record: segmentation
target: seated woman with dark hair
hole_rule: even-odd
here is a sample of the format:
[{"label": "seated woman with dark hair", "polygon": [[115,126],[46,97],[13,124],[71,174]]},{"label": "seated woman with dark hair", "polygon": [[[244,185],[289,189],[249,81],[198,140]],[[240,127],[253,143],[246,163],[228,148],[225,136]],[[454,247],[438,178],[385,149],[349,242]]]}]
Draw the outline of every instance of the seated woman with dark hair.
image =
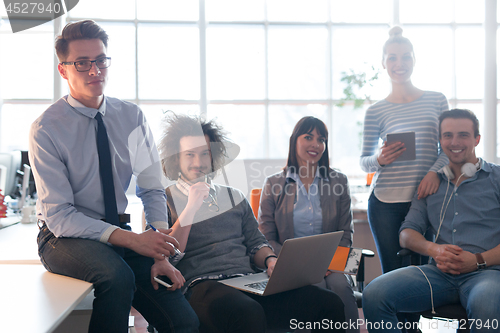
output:
[{"label": "seated woman with dark hair", "polygon": [[[320,120],[314,117],[309,116],[301,119],[296,125],[290,138],[290,144],[287,164],[282,171],[268,177],[265,181],[262,192],[258,217],[259,228],[273,247],[277,255],[280,251],[282,244],[286,239],[313,235],[328,232],[344,230],[344,235],[339,246],[351,247],[352,242],[353,226],[352,221],[351,202],[347,177],[343,174],[329,167],[328,142],[328,131],[325,124]],[[351,285],[348,277],[341,273],[334,273],[328,271],[319,286],[329,289],[338,294],[345,304],[346,321],[356,322],[359,316],[356,302]],[[359,332],[359,329],[352,329],[347,332]]]},{"label": "seated woman with dark hair", "polygon": [[272,276],[277,259],[272,249],[260,231],[250,205],[242,192],[230,186],[218,184],[212,181],[219,171],[232,157],[228,148],[232,145],[226,139],[222,129],[217,123],[198,117],[172,115],[168,120],[159,148],[166,176],[176,182],[166,189],[170,225],[172,230],[170,235],[178,239],[180,253],[171,259],[186,281],[181,289],[200,320],[200,332],[265,333],[267,328],[285,330],[300,328],[311,328],[312,332],[327,331],[346,332],[339,324],[345,321],[343,304],[339,296],[328,290],[310,285],[266,296],[247,293],[218,282],[227,278],[254,273],[251,263],[260,268],[267,268],[267,276]]}]

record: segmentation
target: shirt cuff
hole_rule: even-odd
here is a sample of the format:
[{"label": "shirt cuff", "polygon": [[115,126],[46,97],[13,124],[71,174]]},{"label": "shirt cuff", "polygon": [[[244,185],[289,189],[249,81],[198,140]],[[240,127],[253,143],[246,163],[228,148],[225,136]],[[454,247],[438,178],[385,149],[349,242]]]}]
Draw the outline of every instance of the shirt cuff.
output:
[{"label": "shirt cuff", "polygon": [[110,225],[104,232],[101,236],[100,240],[101,241],[99,242],[108,243],[109,238],[113,232],[117,229],[119,229],[119,227],[114,225]]},{"label": "shirt cuff", "polygon": [[168,222],[164,221],[156,221],[149,223],[152,225],[157,229],[168,229],[170,228],[168,224]]}]

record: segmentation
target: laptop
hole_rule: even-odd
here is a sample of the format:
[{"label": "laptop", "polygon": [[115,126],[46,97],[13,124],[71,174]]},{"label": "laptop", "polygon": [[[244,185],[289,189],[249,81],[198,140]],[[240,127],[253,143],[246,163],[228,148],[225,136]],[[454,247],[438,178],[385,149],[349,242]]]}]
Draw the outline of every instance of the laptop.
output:
[{"label": "laptop", "polygon": [[267,272],[265,272],[238,277],[217,281],[237,289],[263,296],[270,295],[294,289],[313,284],[318,283],[323,279],[326,273],[340,241],[345,231],[339,231],[328,233],[298,238],[289,239],[284,242],[272,275],[269,279]]}]

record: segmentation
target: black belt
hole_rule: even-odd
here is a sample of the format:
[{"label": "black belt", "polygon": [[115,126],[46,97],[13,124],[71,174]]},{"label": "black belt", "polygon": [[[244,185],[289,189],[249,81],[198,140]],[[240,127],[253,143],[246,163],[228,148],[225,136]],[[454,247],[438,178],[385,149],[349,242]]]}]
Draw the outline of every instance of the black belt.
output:
[{"label": "black belt", "polygon": [[[118,227],[122,229],[129,230],[130,232],[131,228],[129,224],[128,224],[130,221],[130,214],[119,214],[119,223]],[[101,219],[101,220],[106,222],[106,219]]]},{"label": "black belt", "polygon": [[[126,224],[130,222],[130,214],[119,214],[119,217],[120,227],[123,228],[122,224]],[[38,220],[38,224],[39,228],[41,228],[45,225],[45,221],[43,220]],[[101,219],[101,220],[106,222],[106,220],[105,219]],[[41,227],[40,225],[41,223]]]},{"label": "black belt", "polygon": [[119,222],[122,223],[129,223],[130,221],[130,214],[119,214]]},{"label": "black belt", "polygon": [[[118,215],[119,217],[119,223],[121,224],[125,224],[130,222],[130,214],[120,214]],[[106,222],[106,219],[101,219],[101,220]]]}]

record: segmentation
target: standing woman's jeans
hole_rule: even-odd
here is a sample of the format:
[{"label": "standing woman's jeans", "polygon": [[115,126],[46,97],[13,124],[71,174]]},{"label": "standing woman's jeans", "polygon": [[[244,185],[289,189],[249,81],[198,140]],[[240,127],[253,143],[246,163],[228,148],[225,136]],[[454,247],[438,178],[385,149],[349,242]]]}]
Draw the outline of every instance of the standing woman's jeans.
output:
[{"label": "standing woman's jeans", "polygon": [[384,203],[377,199],[373,192],[368,201],[368,220],[374,238],[381,264],[383,274],[402,267],[402,260],[397,256],[397,252],[401,250],[399,242],[399,230],[410,208],[411,202],[395,203]]},{"label": "standing woman's jeans", "polygon": [[[384,203],[377,199],[373,192],[372,192],[368,201],[368,220],[374,238],[381,264],[383,274],[387,273],[391,271],[402,267],[402,258],[398,257],[397,253],[402,249],[399,243],[399,230],[411,206],[411,202],[395,203]],[[420,315],[409,313],[398,313],[398,318],[400,322],[418,322]],[[414,332],[409,329],[408,332]],[[427,240],[430,237],[426,236]]]}]

